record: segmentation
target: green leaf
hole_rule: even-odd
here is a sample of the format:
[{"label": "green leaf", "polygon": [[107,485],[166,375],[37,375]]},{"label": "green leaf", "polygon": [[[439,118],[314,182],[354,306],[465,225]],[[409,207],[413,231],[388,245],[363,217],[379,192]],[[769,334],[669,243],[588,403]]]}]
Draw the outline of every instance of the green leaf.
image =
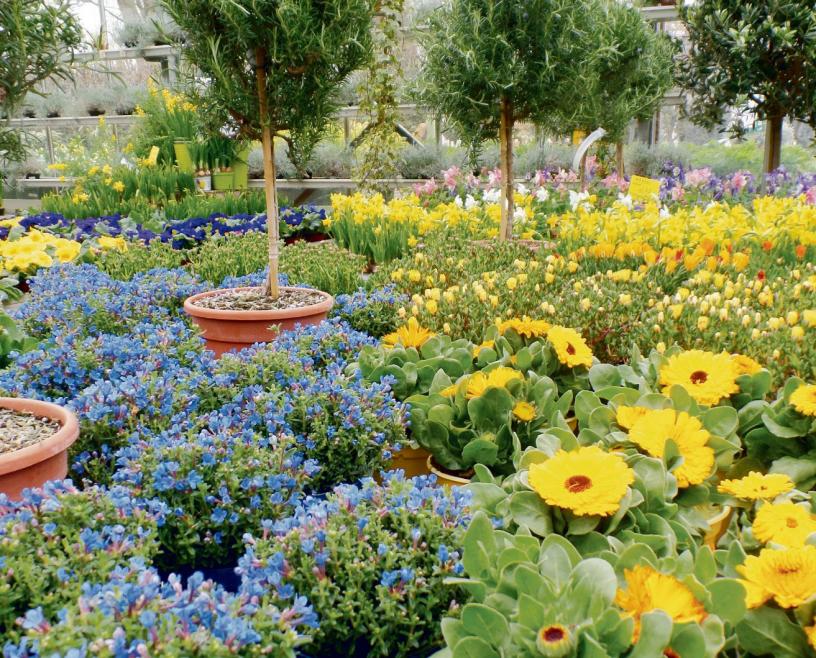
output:
[{"label": "green leaf", "polygon": [[469,603],[462,609],[462,622],[464,630],[473,635],[480,637],[491,645],[497,647],[501,645],[509,633],[509,624],[503,615],[495,610],[483,604]]},{"label": "green leaf", "polygon": [[745,594],[745,588],[736,579],[718,579],[708,584],[708,589],[712,597],[711,610],[720,617],[731,624],[736,625],[744,618],[746,613]]},{"label": "green leaf", "polygon": [[715,407],[708,410],[702,415],[701,419],[704,426],[710,433],[722,437],[726,437],[736,431],[739,421],[737,411],[731,407]]},{"label": "green leaf", "polygon": [[500,654],[486,642],[482,639],[478,637],[467,637],[457,643],[453,650],[453,658],[501,658]]},{"label": "green leaf", "polygon": [[466,445],[462,452],[462,459],[466,466],[478,463],[490,466],[495,465],[498,454],[498,447],[495,442],[484,439],[477,438]]},{"label": "green leaf", "polygon": [[800,626],[790,621],[786,613],[781,610],[765,607],[747,611],[743,621],[737,625],[737,635],[740,645],[747,651],[756,656],[769,655],[778,658],[801,658],[810,654],[805,633]]},{"label": "green leaf", "polygon": [[661,656],[670,642],[673,624],[671,618],[659,609],[645,614],[641,618],[641,629],[638,642],[627,658],[655,658]]},{"label": "green leaf", "polygon": [[528,528],[537,535],[545,537],[553,531],[552,517],[549,506],[533,491],[519,491],[510,496],[510,512],[515,522]]},{"label": "green leaf", "polygon": [[482,512],[477,512],[473,517],[464,537],[463,546],[463,564],[469,576],[480,579],[490,572],[493,567],[496,549],[493,525],[487,515]]}]

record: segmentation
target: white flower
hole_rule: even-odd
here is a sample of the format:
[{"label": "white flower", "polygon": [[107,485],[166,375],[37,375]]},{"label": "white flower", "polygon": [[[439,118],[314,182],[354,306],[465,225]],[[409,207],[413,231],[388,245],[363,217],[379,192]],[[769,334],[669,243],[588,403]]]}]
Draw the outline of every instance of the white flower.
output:
[{"label": "white flower", "polygon": [[536,199],[541,202],[546,202],[549,197],[549,193],[547,189],[543,187],[540,187],[535,194]]},{"label": "white flower", "polygon": [[590,195],[588,191],[576,192],[570,189],[569,194],[570,205],[573,211],[577,210],[577,209],[581,203],[587,200]]},{"label": "white flower", "polygon": [[631,196],[620,193],[618,195],[618,202],[627,208],[631,210],[633,207],[633,201]]},{"label": "white flower", "polygon": [[470,194],[468,194],[465,199],[464,206],[466,210],[470,210],[475,207],[479,205],[477,200]]},{"label": "white flower", "polygon": [[514,210],[514,221],[520,223],[527,223],[527,215],[523,207],[516,207]]},{"label": "white flower", "polygon": [[483,195],[484,202],[492,203],[498,203],[501,197],[500,189],[494,188],[485,191]]},{"label": "white flower", "polygon": [[521,183],[517,186],[516,190],[519,194],[523,195],[527,195],[529,192],[528,188],[523,184]]},{"label": "white flower", "polygon": [[660,210],[659,214],[662,219],[666,219],[670,217],[671,216],[671,212],[667,207],[663,206]]},{"label": "white flower", "polygon": [[454,200],[454,203],[457,207],[462,208],[463,206],[463,202],[461,198],[462,197],[456,196]]}]

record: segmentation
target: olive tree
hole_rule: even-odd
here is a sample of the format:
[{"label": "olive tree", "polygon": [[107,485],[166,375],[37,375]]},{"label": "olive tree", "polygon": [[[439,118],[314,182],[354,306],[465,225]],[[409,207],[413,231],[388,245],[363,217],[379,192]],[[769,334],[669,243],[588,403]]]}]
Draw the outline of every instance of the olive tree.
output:
[{"label": "olive tree", "polygon": [[[693,4],[681,6],[680,14],[688,32],[689,50],[680,59],[680,79],[682,86],[692,94],[690,117],[705,128],[715,128],[723,122],[727,109],[749,112],[766,121],[764,168],[770,172],[780,165],[783,121],[787,117],[816,126],[816,12],[813,2],[798,0],[698,0]],[[740,129],[739,120],[732,127]]]},{"label": "olive tree", "polygon": [[201,72],[206,84],[204,95],[208,103],[228,114],[243,137],[262,140],[270,268],[265,288],[267,296],[278,298],[279,221],[274,153],[276,137],[287,141],[291,159],[304,162],[323,135],[338,108],[337,93],[350,74],[367,62],[371,50],[370,31],[374,9],[374,0],[162,0],[163,6],[185,34],[184,55]]},{"label": "olive tree", "polygon": [[553,123],[566,90],[571,85],[580,84],[577,64],[585,64],[592,51],[582,50],[589,40],[583,38],[585,31],[584,14],[587,3],[583,0],[451,0],[431,14],[427,30],[420,34],[420,42],[426,54],[417,92],[419,101],[441,114],[471,148],[477,148],[487,140],[499,140],[502,178],[500,240],[512,237],[513,205],[513,129],[516,122],[527,121],[543,127],[558,129]]},{"label": "olive tree", "polygon": [[47,80],[70,80],[72,76],[73,52],[82,42],[82,32],[78,21],[70,10],[70,0],[1,0],[0,5],[0,160],[17,161],[25,158],[25,150],[18,133],[3,125],[4,120],[12,117],[19,109],[28,93],[38,93],[38,86]]},{"label": "olive tree", "polygon": [[597,0],[591,3],[585,19],[592,27],[584,35],[590,40],[585,49],[597,48],[595,55],[587,59],[579,77],[581,83],[566,89],[561,104],[564,126],[589,132],[600,126],[606,130],[605,141],[617,145],[618,174],[623,175],[623,140],[626,129],[633,119],[646,119],[654,114],[666,93],[674,83],[674,60],[675,45],[665,33],[656,32],[643,18],[638,9],[620,4],[613,0]]}]

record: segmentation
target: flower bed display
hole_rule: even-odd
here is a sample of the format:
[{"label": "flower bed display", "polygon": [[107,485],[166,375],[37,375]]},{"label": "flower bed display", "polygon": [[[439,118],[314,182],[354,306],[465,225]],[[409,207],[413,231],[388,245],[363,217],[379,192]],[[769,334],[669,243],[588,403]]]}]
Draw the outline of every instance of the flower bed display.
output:
[{"label": "flower bed display", "polygon": [[[420,198],[339,202],[332,228],[344,221],[355,256],[326,244],[284,247],[281,284],[336,285],[336,303],[327,320],[216,360],[182,309],[184,299],[215,287],[258,286],[265,277],[248,236],[206,237],[185,262],[172,259],[172,245],[138,246],[40,270],[13,317],[34,343],[0,372],[2,394],[53,402],[72,410],[80,421],[80,438],[70,452],[70,482],[52,482],[14,502],[0,500],[0,616],[6,656],[80,655],[101,642],[123,654],[327,656],[535,656],[815,656],[816,538],[816,272],[813,261],[816,214],[806,198],[764,197],[742,204],[630,206],[616,195],[607,202],[584,198],[549,215],[529,217],[555,244],[534,252],[522,244],[474,243],[496,225],[487,206],[421,205]],[[389,471],[397,454],[425,449],[434,468],[459,479],[442,488],[434,475],[408,479]],[[380,261],[374,275],[362,277],[369,260]]]}]

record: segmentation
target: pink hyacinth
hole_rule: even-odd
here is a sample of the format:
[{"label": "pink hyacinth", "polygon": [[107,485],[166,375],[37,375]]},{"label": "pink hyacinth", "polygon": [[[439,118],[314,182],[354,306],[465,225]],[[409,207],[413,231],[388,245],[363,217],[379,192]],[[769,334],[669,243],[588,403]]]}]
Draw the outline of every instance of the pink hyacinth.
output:
[{"label": "pink hyacinth", "polygon": [[816,184],[807,190],[805,194],[805,198],[807,203],[811,205],[816,205]]},{"label": "pink hyacinth", "polygon": [[685,181],[688,186],[695,188],[701,187],[707,184],[710,180],[712,176],[712,172],[710,168],[706,167],[707,168],[693,169],[687,172],[685,177]]},{"label": "pink hyacinth", "polygon": [[501,185],[502,178],[502,174],[500,169],[496,168],[488,172],[488,183],[489,187],[497,187]]},{"label": "pink hyacinth", "polygon": [[685,194],[685,189],[681,186],[675,186],[671,191],[671,196],[673,201],[680,201],[684,198]]},{"label": "pink hyacinth", "polygon": [[461,171],[458,167],[454,165],[448,169],[443,172],[444,183],[450,192],[452,192],[456,189],[460,175],[461,175]]},{"label": "pink hyacinth", "polygon": [[740,192],[747,184],[747,179],[743,172],[737,171],[733,176],[731,180],[731,184],[734,192]]}]

